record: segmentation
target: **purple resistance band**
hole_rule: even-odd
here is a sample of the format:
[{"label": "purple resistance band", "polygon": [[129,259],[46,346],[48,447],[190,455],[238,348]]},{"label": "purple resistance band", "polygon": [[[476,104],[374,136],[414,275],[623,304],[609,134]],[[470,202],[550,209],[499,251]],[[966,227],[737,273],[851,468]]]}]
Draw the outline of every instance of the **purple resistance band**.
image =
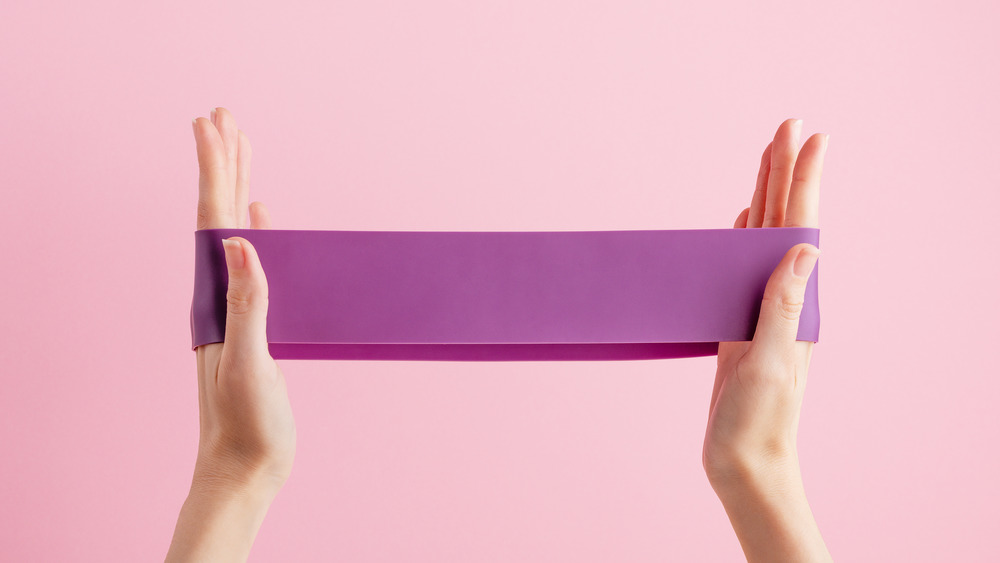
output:
[{"label": "purple resistance band", "polygon": [[[767,279],[789,248],[804,241],[818,246],[818,228],[748,228],[730,229],[520,232],[379,231],[212,229],[195,231],[195,280],[191,314],[192,346],[224,341],[228,276],[222,239],[237,235],[253,243],[269,283],[267,342],[273,359],[505,361],[658,359],[715,355],[720,341],[752,340]],[[797,339],[816,342],[819,333],[818,264],[808,281]]]}]

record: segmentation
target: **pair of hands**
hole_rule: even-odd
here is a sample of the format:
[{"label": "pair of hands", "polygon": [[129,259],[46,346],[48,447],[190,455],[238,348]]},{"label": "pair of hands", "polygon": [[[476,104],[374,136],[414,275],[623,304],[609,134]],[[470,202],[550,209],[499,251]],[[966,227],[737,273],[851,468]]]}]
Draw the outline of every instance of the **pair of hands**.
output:
[{"label": "pair of hands", "polygon": [[[224,240],[229,279],[225,341],[197,347],[200,418],[200,442],[191,493],[182,511],[168,558],[194,548],[184,525],[185,510],[206,518],[218,503],[255,507],[254,518],[244,523],[251,543],[268,504],[289,476],[294,458],[296,432],[284,376],[268,350],[266,337],[267,281],[254,247],[242,236]],[[742,535],[739,510],[753,505],[764,490],[777,488],[792,494],[797,492],[796,432],[813,342],[795,341],[807,280],[818,258],[818,249],[804,242],[791,248],[772,273],[764,293],[758,324],[752,342],[720,342],[717,369],[703,451],[703,464],[710,482],[725,506],[749,559],[762,538],[773,545],[774,530],[757,530],[760,513],[746,514]],[[734,228],[818,227],[818,194],[827,136],[814,133],[799,150],[801,120],[784,120],[763,153],[752,204],[738,215]],[[210,119],[198,118],[193,121],[199,165],[199,193],[197,228],[244,228],[249,213],[251,229],[270,229],[269,212],[261,202],[249,203],[250,142],[229,111],[222,107],[213,109]],[[779,521],[806,515],[776,514]]]}]

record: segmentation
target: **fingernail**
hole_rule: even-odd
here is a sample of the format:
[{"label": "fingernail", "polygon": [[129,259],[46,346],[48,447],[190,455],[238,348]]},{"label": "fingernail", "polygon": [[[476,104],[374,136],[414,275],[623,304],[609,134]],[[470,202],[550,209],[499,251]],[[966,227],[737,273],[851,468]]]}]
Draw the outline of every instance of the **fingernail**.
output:
[{"label": "fingernail", "polygon": [[800,140],[803,121],[802,119],[796,119],[792,125],[792,129],[795,140]]},{"label": "fingernail", "polygon": [[808,278],[812,271],[819,256],[819,248],[808,246],[802,249],[797,256],[793,266],[793,273],[800,278]]},{"label": "fingernail", "polygon": [[223,239],[223,243],[228,267],[232,270],[238,270],[243,268],[245,260],[241,244],[238,240]]},{"label": "fingernail", "polygon": [[197,118],[194,118],[192,121],[192,126],[194,131],[196,131],[197,125]]},{"label": "fingernail", "polygon": [[210,118],[213,124],[216,124],[216,110],[217,109],[213,108],[210,113],[211,118]]},{"label": "fingernail", "polygon": [[829,134],[825,134],[825,146],[828,145],[829,140],[830,136]]}]

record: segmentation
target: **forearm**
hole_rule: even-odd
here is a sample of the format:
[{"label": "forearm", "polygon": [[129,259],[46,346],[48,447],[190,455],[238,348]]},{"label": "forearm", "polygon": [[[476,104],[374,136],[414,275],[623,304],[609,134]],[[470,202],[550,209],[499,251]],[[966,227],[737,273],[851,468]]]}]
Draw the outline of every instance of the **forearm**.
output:
[{"label": "forearm", "polygon": [[256,535],[275,495],[273,491],[263,487],[245,487],[239,488],[214,486],[201,482],[196,479],[180,512],[171,544],[165,562],[179,562],[208,561],[215,562],[246,561]]},{"label": "forearm", "polygon": [[727,513],[748,561],[782,561],[797,562],[832,561],[807,501],[797,459],[793,457],[781,463],[762,467],[755,467],[745,464],[724,477],[716,479],[712,483]]}]

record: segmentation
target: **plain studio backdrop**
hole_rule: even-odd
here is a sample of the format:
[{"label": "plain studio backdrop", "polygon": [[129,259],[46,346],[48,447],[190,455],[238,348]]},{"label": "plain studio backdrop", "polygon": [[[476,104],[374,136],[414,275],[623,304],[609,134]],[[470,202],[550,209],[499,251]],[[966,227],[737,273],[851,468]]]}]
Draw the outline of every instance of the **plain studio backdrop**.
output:
[{"label": "plain studio backdrop", "polygon": [[[388,1],[269,3],[7,2],[0,11],[0,220],[3,387],[0,402],[0,558],[6,561],[147,561],[163,559],[191,479],[198,438],[196,370],[189,329],[198,174],[191,120],[220,105],[231,110],[253,145],[251,198],[268,204],[275,228],[367,230],[586,230],[728,228],[751,199],[761,153],[784,118],[804,118],[803,140],[817,131],[831,134],[821,189],[820,341],[815,347],[798,435],[801,464],[811,506],[832,554],[841,561],[995,561],[999,471],[997,207],[1000,200],[997,2],[871,2],[801,3],[579,1],[393,2]],[[282,361],[299,432],[295,470],[259,530],[251,561],[659,562],[740,560],[741,548],[701,466],[701,450],[715,368],[714,356],[678,360],[544,363]]]}]

